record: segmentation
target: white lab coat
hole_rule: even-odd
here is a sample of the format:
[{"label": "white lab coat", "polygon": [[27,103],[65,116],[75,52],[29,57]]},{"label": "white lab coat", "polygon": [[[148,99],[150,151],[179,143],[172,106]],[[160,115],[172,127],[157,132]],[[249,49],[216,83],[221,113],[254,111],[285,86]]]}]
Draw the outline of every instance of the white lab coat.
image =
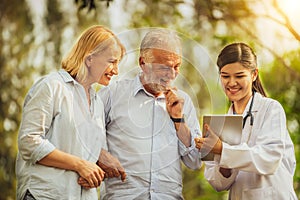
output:
[{"label": "white lab coat", "polygon": [[[242,133],[241,143],[238,145],[229,145],[223,142],[223,147],[221,156],[215,156],[214,161],[209,161],[205,162],[206,166],[204,175],[209,182],[217,191],[230,190],[229,195],[229,200],[293,200],[297,199],[293,186],[293,177],[296,165],[294,147],[286,127],[286,120],[285,113],[280,103],[272,99],[263,97],[258,93],[256,93],[254,99],[252,110],[254,117],[254,122],[252,127],[250,124],[250,116],[247,120]],[[219,170],[220,167],[231,168],[233,172],[229,178],[223,177]],[[243,114],[245,116],[249,108],[251,100],[250,99]],[[232,114],[232,106],[227,113]]]}]

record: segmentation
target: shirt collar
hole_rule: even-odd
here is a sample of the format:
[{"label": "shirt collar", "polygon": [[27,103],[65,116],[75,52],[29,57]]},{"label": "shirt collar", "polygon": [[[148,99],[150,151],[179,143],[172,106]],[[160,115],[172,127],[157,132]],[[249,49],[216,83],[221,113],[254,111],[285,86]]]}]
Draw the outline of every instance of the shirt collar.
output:
[{"label": "shirt collar", "polygon": [[[263,97],[259,92],[255,92],[254,100],[253,101],[252,112],[256,112],[258,111],[261,104],[262,103],[260,103]],[[243,114],[246,115],[249,109],[253,96],[253,94],[251,98],[248,102]]]},{"label": "shirt collar", "polygon": [[68,72],[63,69],[60,69],[58,72],[59,74],[66,83],[71,82],[73,82],[75,84],[79,84]]},{"label": "shirt collar", "polygon": [[[260,93],[256,92],[255,94],[252,110],[251,112],[257,112],[259,110],[259,106],[262,104],[260,103],[263,97]],[[253,98],[253,94],[252,96],[249,100],[247,104],[243,113],[243,116],[246,116],[250,106],[252,98]],[[228,114],[233,114],[233,104],[231,104],[231,106],[228,112]]]},{"label": "shirt collar", "polygon": [[142,91],[146,92],[140,80],[140,73],[135,77],[133,87],[134,87],[133,91],[133,95],[136,96],[139,91],[144,90]]}]

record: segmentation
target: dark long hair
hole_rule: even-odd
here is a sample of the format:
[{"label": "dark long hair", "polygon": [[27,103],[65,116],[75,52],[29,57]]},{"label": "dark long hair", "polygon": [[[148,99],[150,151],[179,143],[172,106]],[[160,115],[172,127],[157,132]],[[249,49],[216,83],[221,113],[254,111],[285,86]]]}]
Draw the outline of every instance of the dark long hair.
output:
[{"label": "dark long hair", "polygon": [[[246,68],[254,71],[257,67],[257,58],[253,50],[247,44],[243,43],[233,43],[224,47],[220,53],[217,60],[217,65],[219,69],[219,73],[221,70],[225,65],[238,62],[242,64],[242,66]],[[261,94],[266,97],[266,94],[259,78],[259,76],[258,75],[256,79],[252,84],[252,90]]]}]

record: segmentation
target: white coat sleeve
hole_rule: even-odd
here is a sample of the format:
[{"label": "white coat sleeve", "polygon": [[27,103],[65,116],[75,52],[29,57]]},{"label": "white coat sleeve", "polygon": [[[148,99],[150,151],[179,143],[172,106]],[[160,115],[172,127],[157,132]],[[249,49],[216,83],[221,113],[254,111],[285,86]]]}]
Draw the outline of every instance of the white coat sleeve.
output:
[{"label": "white coat sleeve", "polygon": [[[272,101],[267,108],[265,113],[260,115],[264,117],[258,117],[254,120],[263,120],[260,126],[255,129],[252,129],[252,139],[253,145],[251,146],[245,142],[239,145],[233,146],[223,143],[223,150],[221,156],[220,162],[220,166],[227,168],[233,168],[245,171],[256,173],[262,175],[267,175],[272,174],[276,171],[283,156],[285,146],[284,141],[287,132],[286,129],[286,120],[284,111],[281,105],[276,101]],[[253,123],[259,123],[258,121]]]},{"label": "white coat sleeve", "polygon": [[215,190],[218,191],[229,190],[232,185],[233,184],[238,173],[238,170],[236,169],[232,169],[231,172],[231,176],[227,178],[222,175],[219,170],[220,168],[219,163],[220,157],[219,155],[215,155],[215,157],[214,161],[206,161],[205,164],[205,168],[204,175],[206,179]]}]

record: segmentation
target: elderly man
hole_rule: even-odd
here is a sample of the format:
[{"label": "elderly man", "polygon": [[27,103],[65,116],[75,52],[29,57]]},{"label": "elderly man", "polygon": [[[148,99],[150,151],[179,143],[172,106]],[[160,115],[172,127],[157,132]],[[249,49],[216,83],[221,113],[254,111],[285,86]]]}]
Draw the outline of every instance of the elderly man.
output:
[{"label": "elderly man", "polygon": [[[172,87],[172,82],[178,75],[182,60],[181,57],[182,51],[179,37],[172,31],[160,29],[156,29],[147,33],[141,43],[140,50],[139,64],[141,68],[141,72],[133,80],[122,80],[102,89],[100,94],[104,104],[106,117],[107,139],[108,151],[119,160],[126,172],[127,176],[126,181],[122,182],[115,178],[109,178],[105,180],[106,191],[105,194],[101,194],[104,199],[122,199],[126,200],[131,199],[175,199],[183,199],[182,194],[182,178],[181,161],[188,167],[192,169],[196,169],[200,167],[201,163],[199,152],[194,145],[194,139],[198,133],[200,133],[198,120],[195,109],[189,96],[185,93]],[[112,171],[106,171],[108,177],[113,177]],[[124,179],[124,173],[120,167],[117,171],[123,174]]]}]

